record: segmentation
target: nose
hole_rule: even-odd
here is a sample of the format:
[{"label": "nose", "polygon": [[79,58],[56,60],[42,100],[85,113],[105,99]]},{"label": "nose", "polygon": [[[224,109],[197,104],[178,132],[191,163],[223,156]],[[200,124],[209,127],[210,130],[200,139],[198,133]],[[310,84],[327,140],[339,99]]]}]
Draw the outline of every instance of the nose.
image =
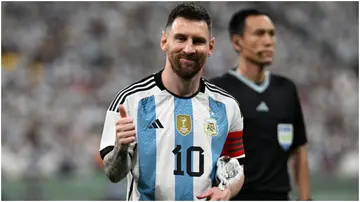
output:
[{"label": "nose", "polygon": [[186,43],[184,48],[183,49],[184,53],[189,54],[191,54],[195,53],[195,49],[191,40],[187,40],[189,41]]},{"label": "nose", "polygon": [[269,34],[265,34],[264,37],[263,41],[266,48],[267,47],[272,47],[274,42],[274,41],[273,37]]}]

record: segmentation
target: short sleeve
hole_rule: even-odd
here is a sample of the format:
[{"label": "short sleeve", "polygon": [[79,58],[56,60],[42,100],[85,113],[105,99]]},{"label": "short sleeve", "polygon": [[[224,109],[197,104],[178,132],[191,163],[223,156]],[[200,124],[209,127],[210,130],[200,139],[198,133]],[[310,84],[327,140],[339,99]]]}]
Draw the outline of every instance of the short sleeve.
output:
[{"label": "short sleeve", "polygon": [[245,153],[243,143],[243,116],[242,116],[240,108],[236,101],[233,103],[237,103],[232,107],[233,111],[233,115],[230,123],[230,129],[226,140],[223,149],[221,156],[229,156],[233,158],[243,158],[245,157]]}]

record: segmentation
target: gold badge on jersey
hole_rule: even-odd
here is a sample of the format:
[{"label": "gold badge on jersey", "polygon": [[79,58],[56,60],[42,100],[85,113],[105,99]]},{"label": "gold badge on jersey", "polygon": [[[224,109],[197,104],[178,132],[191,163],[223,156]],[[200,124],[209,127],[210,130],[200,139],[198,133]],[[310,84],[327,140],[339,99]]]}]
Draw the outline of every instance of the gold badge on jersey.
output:
[{"label": "gold badge on jersey", "polygon": [[204,122],[204,131],[205,135],[210,136],[217,136],[218,134],[217,126],[217,122],[216,120],[212,118],[209,118],[204,120],[205,124]]},{"label": "gold badge on jersey", "polygon": [[192,130],[191,117],[188,115],[177,115],[176,118],[176,127],[179,132],[184,136],[188,135],[191,131]]}]

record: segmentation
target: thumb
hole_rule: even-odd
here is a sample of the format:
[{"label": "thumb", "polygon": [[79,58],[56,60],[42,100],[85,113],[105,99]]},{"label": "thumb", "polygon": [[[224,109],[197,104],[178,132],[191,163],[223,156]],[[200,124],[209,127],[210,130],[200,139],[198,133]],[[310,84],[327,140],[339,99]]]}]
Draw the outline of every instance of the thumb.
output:
[{"label": "thumb", "polygon": [[123,105],[120,104],[119,107],[119,112],[121,117],[123,118],[127,116],[126,111],[126,110]]},{"label": "thumb", "polygon": [[213,190],[211,189],[207,190],[206,192],[204,192],[196,197],[199,199],[208,198],[209,197],[213,194]]}]

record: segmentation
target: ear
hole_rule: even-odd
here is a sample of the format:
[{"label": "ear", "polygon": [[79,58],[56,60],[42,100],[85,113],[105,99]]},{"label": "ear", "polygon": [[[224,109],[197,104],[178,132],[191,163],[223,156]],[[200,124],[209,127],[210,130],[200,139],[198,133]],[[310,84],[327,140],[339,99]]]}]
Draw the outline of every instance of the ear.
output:
[{"label": "ear", "polygon": [[241,49],[242,43],[242,37],[238,35],[233,35],[231,39],[232,43],[232,45],[235,51],[240,52],[242,48]]},{"label": "ear", "polygon": [[215,42],[215,37],[212,37],[209,44],[209,51],[208,56],[211,56],[212,52],[213,53]]},{"label": "ear", "polygon": [[160,44],[161,49],[165,52],[166,52],[167,48],[167,36],[165,32],[166,31],[162,31],[162,34]]}]

